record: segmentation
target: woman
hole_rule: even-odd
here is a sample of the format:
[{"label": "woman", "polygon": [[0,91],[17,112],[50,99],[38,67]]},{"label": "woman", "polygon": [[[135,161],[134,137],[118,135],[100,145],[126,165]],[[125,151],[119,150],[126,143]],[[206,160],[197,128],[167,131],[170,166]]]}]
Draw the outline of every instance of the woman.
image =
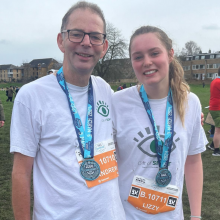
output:
[{"label": "woman", "polygon": [[194,94],[190,92],[189,87],[183,80],[184,73],[182,67],[174,57],[174,52],[172,48],[172,42],[164,32],[158,28],[149,26],[145,26],[136,30],[132,36],[130,41],[129,50],[132,66],[137,78],[142,85],[140,86],[134,86],[122,91],[115,93],[113,97],[114,109],[114,124],[118,149],[119,182],[121,197],[126,213],[127,219],[174,220],[183,220],[182,199],[182,193],[184,177],[184,166],[185,168],[185,176],[191,211],[191,220],[196,220],[200,218],[201,214],[201,206],[203,179],[203,174],[201,156],[201,152],[205,151],[205,145],[207,142],[201,123],[201,106],[198,97]]}]

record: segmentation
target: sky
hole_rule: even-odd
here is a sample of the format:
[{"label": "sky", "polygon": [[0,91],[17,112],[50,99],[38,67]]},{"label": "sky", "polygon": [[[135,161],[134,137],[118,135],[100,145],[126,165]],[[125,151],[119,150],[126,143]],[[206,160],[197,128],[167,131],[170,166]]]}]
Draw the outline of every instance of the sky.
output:
[{"label": "sky", "polygon": [[[193,0],[189,1],[181,0],[89,0],[89,2],[95,3],[103,10],[106,21],[112,23],[121,33],[125,40],[129,43],[130,36],[139,27],[145,25],[150,25],[158,27],[165,31],[169,37],[173,40],[173,47],[176,52],[180,51],[185,45],[185,43],[192,40],[200,46],[203,52],[208,52],[209,48],[213,52],[220,51],[220,0]],[[62,63],[63,55],[57,45],[57,35],[60,30],[62,18],[70,7],[78,1],[70,0],[0,0],[1,9],[0,12],[0,65],[5,64],[11,64],[19,66],[24,62],[29,62],[34,59],[53,58]]]}]

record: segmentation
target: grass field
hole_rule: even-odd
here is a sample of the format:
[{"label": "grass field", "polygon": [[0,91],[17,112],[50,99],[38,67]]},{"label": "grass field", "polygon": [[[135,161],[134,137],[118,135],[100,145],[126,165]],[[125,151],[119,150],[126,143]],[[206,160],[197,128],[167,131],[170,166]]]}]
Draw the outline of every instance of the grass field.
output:
[{"label": "grass field", "polygon": [[[13,216],[11,204],[11,173],[13,160],[13,156],[9,153],[9,149],[10,141],[9,134],[11,115],[13,104],[5,101],[6,99],[5,92],[0,91],[0,99],[2,100],[6,117],[6,122],[4,127],[0,129],[0,220],[12,220]],[[204,220],[216,220],[220,219],[220,210],[218,206],[220,201],[220,161],[220,157],[212,157],[212,151],[208,150],[202,154],[204,171],[204,180],[203,197],[202,212],[202,216]],[[204,107],[209,105],[209,86],[205,86],[203,89],[201,85],[191,85],[191,91],[198,95],[200,99],[202,105],[202,109],[206,117],[208,111]],[[184,187],[183,197],[184,209],[185,220],[189,219],[190,214],[187,193]],[[210,129],[210,125],[203,125],[206,132]],[[118,86],[114,86],[113,89],[116,90]],[[0,84],[0,88],[5,87]],[[208,140],[211,141],[211,139]]]},{"label": "grass field", "polygon": [[22,83],[13,82],[11,83],[0,83],[0,89],[2,88],[11,87],[9,86],[17,87],[15,86],[20,87],[24,84]]}]

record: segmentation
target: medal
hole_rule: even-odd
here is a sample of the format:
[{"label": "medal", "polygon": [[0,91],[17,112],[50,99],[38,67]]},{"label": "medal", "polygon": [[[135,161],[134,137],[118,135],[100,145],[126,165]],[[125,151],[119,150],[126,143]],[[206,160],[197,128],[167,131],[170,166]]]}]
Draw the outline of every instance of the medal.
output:
[{"label": "medal", "polygon": [[153,128],[155,140],[156,150],[159,166],[160,169],[156,176],[156,182],[158,186],[163,187],[167,186],[171,181],[172,176],[169,170],[168,169],[169,160],[173,141],[174,127],[174,113],[172,95],[172,91],[170,88],[169,91],[167,101],[165,117],[165,133],[164,144],[162,141],[159,134],[154,117],[152,113],[151,109],[146,92],[143,85],[142,85],[140,89],[140,96]]},{"label": "medal", "polygon": [[75,104],[67,86],[64,76],[63,72],[63,68],[61,67],[56,76],[57,76],[57,80],[62,90],[63,90],[66,95],[69,106],[70,111],[75,129],[79,145],[80,150],[82,155],[85,160],[83,161],[81,166],[80,169],[80,173],[83,178],[90,181],[94,180],[99,177],[100,171],[100,167],[98,163],[93,159],[92,159],[94,155],[94,110],[93,89],[91,77],[89,78],[88,95],[87,116],[86,118],[85,129],[83,128],[81,119],[77,110]]},{"label": "medal", "polygon": [[88,159],[83,161],[80,167],[80,173],[83,178],[89,181],[92,181],[98,178],[100,174],[100,168],[99,164],[94,160],[92,159]]},{"label": "medal", "polygon": [[158,186],[163,187],[167,186],[170,182],[172,177],[172,176],[169,170],[167,169],[163,169],[159,170],[159,171],[156,176],[156,182]]}]

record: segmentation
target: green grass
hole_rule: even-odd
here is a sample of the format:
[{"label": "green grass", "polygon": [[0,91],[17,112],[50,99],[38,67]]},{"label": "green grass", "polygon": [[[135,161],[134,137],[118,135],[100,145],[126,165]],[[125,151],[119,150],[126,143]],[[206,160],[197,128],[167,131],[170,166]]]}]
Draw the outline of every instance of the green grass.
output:
[{"label": "green grass", "polygon": [[[6,117],[6,122],[4,127],[0,129],[0,220],[13,220],[13,214],[11,204],[11,173],[13,160],[13,156],[9,152],[10,141],[9,134],[11,115],[13,104],[14,103],[6,102],[5,92],[0,91],[0,99],[2,100]],[[220,199],[220,165],[219,167],[220,157],[212,157],[212,151],[208,150],[202,154],[204,173],[204,185],[203,194],[202,215],[203,219],[208,220],[216,220],[220,219],[220,210],[218,206]],[[206,117],[208,109],[203,108],[209,105],[209,86],[207,85],[203,89],[201,85],[191,85],[191,91],[198,95],[200,99],[202,105],[202,109]],[[187,194],[184,186],[183,198],[184,210],[185,219],[189,219],[190,213]],[[204,128],[206,132],[210,129],[210,126],[205,124]],[[117,89],[118,85],[111,86],[115,90]],[[129,87],[129,84],[126,85]],[[211,141],[211,139],[208,140]]]},{"label": "green grass", "polygon": [[17,87],[15,86],[20,87],[25,84],[23,83],[11,82],[13,83],[0,83],[0,89],[3,88],[9,87],[12,86]]},{"label": "green grass", "polygon": [[117,88],[120,86],[118,85],[124,86],[122,85],[126,84],[126,87],[129,88],[130,87],[130,83],[132,83],[133,86],[136,85],[136,82],[132,82],[128,83],[117,83],[111,84],[111,88],[115,91],[117,91]]},{"label": "green grass", "polygon": [[9,220],[13,219],[13,214],[11,206],[11,173],[13,160],[13,156],[9,153],[10,139],[9,133],[10,131],[10,125],[12,108],[14,104],[10,102],[6,102],[7,97],[5,96],[5,92],[1,91],[0,92],[0,98],[3,104],[6,119],[5,124],[1,129],[0,127],[0,219],[3,220]]},{"label": "green grass", "polygon": [[[220,157],[212,157],[212,150],[206,150],[202,155],[203,164],[204,180],[203,192],[202,211],[202,215],[203,219],[208,220],[216,220],[220,219],[220,210],[218,206],[220,199],[220,165],[219,167]],[[199,98],[202,105],[202,110],[206,118],[206,116],[209,110],[204,107],[209,106],[210,90],[210,86],[206,85],[203,89],[202,85],[191,85],[191,91],[196,94]],[[183,197],[184,211],[185,219],[189,219],[188,216],[190,216],[190,211],[189,207],[188,198],[185,186],[184,187]],[[210,125],[204,123],[204,129],[206,132],[209,143],[211,143],[212,140],[207,133],[208,130],[210,130]]]}]

